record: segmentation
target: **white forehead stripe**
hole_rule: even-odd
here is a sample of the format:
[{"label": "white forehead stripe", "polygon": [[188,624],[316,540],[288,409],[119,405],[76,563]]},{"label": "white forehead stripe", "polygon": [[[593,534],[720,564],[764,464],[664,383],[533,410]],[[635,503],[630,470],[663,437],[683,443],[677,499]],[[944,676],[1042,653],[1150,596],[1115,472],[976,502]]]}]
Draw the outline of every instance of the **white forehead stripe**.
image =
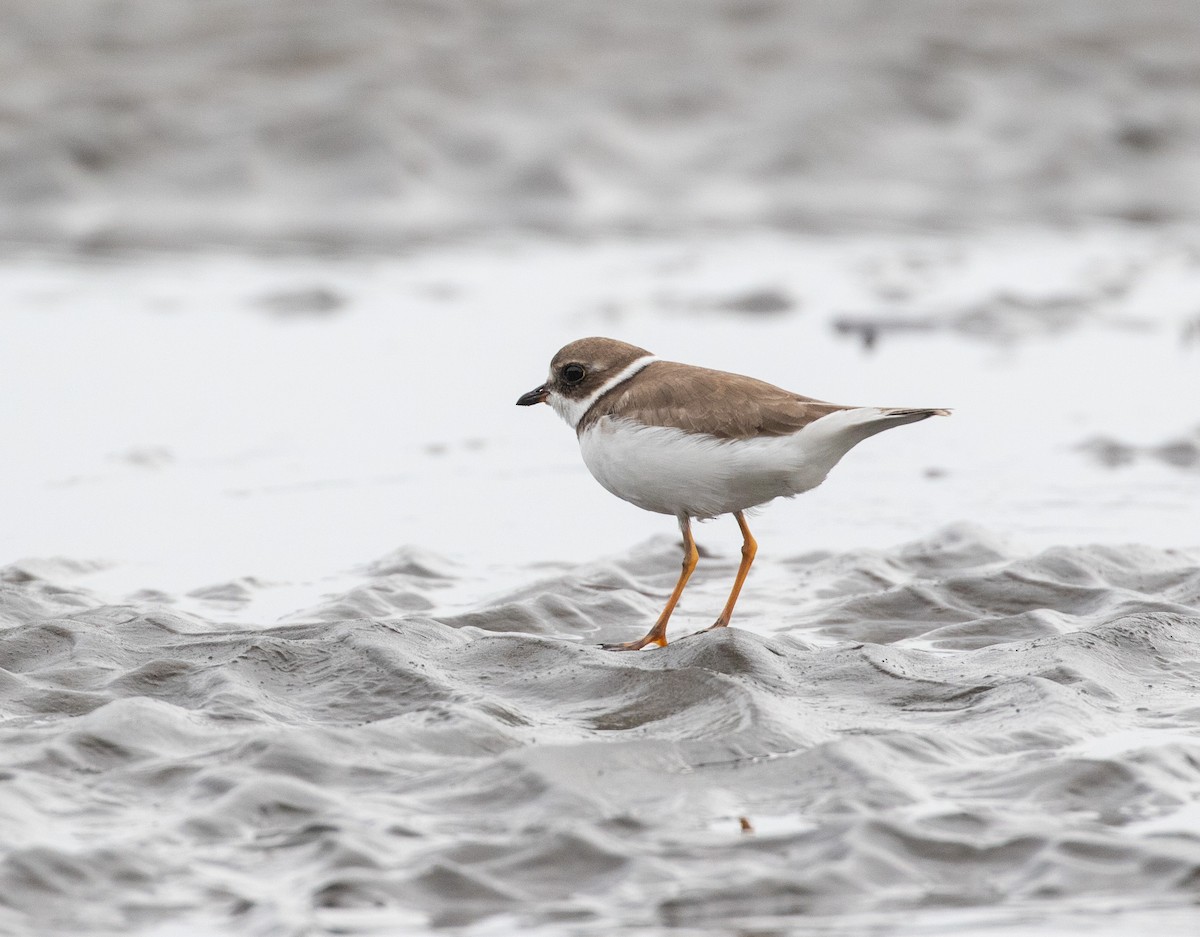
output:
[{"label": "white forehead stripe", "polygon": [[647,355],[635,360],[608,380],[587,397],[577,400],[567,398],[556,392],[551,392],[547,400],[553,408],[572,428],[576,428],[579,422],[596,401],[614,387],[632,377],[653,362],[660,360],[657,356]]}]

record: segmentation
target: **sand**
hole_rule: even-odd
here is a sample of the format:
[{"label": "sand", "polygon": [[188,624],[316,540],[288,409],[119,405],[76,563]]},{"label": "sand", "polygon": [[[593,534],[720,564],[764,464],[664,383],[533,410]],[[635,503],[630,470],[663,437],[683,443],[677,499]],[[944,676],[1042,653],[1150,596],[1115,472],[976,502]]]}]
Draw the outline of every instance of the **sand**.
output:
[{"label": "sand", "polygon": [[[778,557],[772,564],[813,597],[798,603],[788,591],[755,589],[746,628],[679,640],[660,652],[618,655],[592,647],[647,617],[678,563],[668,543],[532,585],[466,615],[383,614],[358,591],[337,598],[337,619],[252,630],[140,603],[110,605],[62,584],[52,571],[4,570],[5,849],[0,881],[9,932],[414,933],[427,926],[483,924],[485,933],[728,933],[744,927],[791,933],[963,933],[967,908],[985,932],[1010,934],[1013,921],[1049,934],[1083,909],[1105,908],[1109,925],[1139,913],[1165,933],[1184,934],[1193,923],[1200,855],[1197,682],[1200,677],[1200,569],[1196,552],[1065,546],[1030,556],[1001,552],[983,531],[957,527],[890,550]],[[437,577],[410,559],[363,581],[374,595],[438,598]],[[710,572],[698,593],[706,599],[718,585]]]},{"label": "sand", "polygon": [[1196,140],[1200,138],[1199,7],[1191,0],[1096,4],[1093,0],[916,0],[801,3],[782,0],[656,0],[652,3],[546,0],[398,3],[388,0],[301,4],[286,0],[70,0],[6,0],[0,58],[0,243],[71,244],[82,250],[232,244],[273,252],[298,246],[327,251],[416,243],[479,231],[687,231],[759,224],[804,231],[962,229],[1008,224],[1079,225],[1102,219],[1152,224],[1200,221]]}]

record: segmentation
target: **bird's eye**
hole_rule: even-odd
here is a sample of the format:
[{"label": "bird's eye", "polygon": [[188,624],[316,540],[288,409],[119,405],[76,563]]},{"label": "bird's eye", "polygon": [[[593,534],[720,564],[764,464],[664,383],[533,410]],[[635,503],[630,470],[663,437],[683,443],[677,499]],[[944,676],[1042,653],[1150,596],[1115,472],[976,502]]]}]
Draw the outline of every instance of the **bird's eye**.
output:
[{"label": "bird's eye", "polygon": [[573,385],[578,384],[586,377],[586,371],[584,367],[578,364],[570,364],[563,368],[562,373],[563,380],[568,384]]}]

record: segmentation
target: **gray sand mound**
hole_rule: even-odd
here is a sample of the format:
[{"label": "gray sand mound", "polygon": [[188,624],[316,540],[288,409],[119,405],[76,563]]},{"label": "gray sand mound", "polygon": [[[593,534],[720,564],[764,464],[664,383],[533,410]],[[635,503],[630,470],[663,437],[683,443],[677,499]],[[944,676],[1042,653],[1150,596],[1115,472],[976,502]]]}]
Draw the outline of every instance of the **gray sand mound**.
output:
[{"label": "gray sand mound", "polygon": [[[650,544],[631,563],[587,566],[452,619],[402,613],[247,630],[149,606],[106,605],[52,581],[53,567],[8,569],[0,590],[4,773],[0,802],[6,833],[0,880],[0,921],[19,933],[96,924],[119,929],[190,917],[265,930],[289,921],[414,923],[461,924],[508,912],[526,929],[686,926],[730,929],[803,915],[936,914],[948,906],[1049,915],[1067,899],[1186,904],[1200,897],[1200,837],[1185,820],[1200,792],[1200,570],[1184,555],[1141,548],[1060,547],[1029,558],[1008,556],[979,531],[961,527],[892,551],[801,557],[785,562],[768,599],[788,630],[768,636],[736,629],[675,641],[663,651],[616,655],[590,644],[638,630],[676,560],[669,544]],[[333,602],[378,606],[359,589]],[[377,577],[423,577],[380,563]]]}]

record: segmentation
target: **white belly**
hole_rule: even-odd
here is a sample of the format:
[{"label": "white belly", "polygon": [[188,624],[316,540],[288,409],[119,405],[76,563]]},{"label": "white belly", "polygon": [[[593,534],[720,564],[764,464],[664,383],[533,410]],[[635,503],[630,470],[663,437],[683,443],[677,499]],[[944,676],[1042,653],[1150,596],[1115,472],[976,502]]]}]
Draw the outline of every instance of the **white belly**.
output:
[{"label": "white belly", "polygon": [[825,418],[792,435],[741,440],[724,440],[690,434],[674,428],[648,426],[606,417],[584,432],[579,439],[584,462],[597,481],[611,493],[648,511],[672,515],[707,518],[748,508],[815,488],[853,441],[843,447],[827,432],[812,432]]}]

